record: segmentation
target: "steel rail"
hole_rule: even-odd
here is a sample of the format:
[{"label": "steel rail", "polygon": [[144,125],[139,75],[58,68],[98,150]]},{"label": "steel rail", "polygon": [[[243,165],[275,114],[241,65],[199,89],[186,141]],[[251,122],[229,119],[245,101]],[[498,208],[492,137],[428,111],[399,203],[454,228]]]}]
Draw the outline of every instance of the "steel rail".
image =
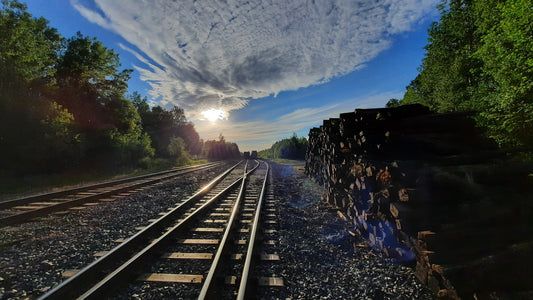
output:
[{"label": "steel rail", "polygon": [[[76,298],[91,284],[100,280],[105,276],[104,270],[110,266],[136,250],[143,243],[158,235],[174,222],[180,216],[184,213],[186,208],[194,201],[205,195],[210,190],[223,179],[241,163],[241,161],[217,177],[199,191],[172,210],[110,251],[109,252],[51,290],[39,299],[67,299]],[[167,236],[176,230],[177,227],[182,228],[181,224],[189,222],[192,215],[188,216],[171,230],[163,235]],[[228,187],[214,197],[222,195],[227,192]],[[205,207],[208,202],[199,208]],[[161,240],[160,237],[157,241]]]},{"label": "steel rail", "polygon": [[260,166],[260,162],[256,161],[258,163],[256,167],[252,169],[249,173],[245,173],[241,185],[238,196],[233,206],[230,218],[226,227],[225,231],[213,260],[207,276],[204,282],[200,293],[198,299],[202,300],[213,296],[214,292],[215,281],[214,278],[218,273],[221,266],[220,261],[223,255],[227,250],[228,241],[230,233],[232,229],[239,210],[241,200],[244,194],[245,186],[247,178],[247,175],[256,170]]},{"label": "steel rail", "polygon": [[188,228],[189,225],[196,220],[197,215],[202,213],[241,182],[245,179],[246,175],[254,171],[257,167],[245,174],[209,200],[176,225],[170,229],[123,264],[79,297],[77,299],[100,299],[126,282],[132,279],[137,275],[137,271],[163,252],[168,246],[176,235],[184,228]]},{"label": "steel rail", "polygon": [[12,225],[24,222],[34,218],[49,214],[53,212],[62,210],[82,204],[86,202],[93,201],[103,197],[107,197],[136,188],[162,181],[175,177],[196,171],[201,170],[215,166],[214,164],[201,167],[182,171],[181,172],[153,179],[149,179],[113,190],[74,199],[29,211],[13,215],[0,218],[0,227]]},{"label": "steel rail", "polygon": [[267,181],[269,176],[270,167],[268,163],[265,162],[267,169],[263,183],[260,196],[257,205],[253,222],[252,228],[250,232],[250,237],[246,256],[241,277],[241,279],[237,296],[237,300],[242,300],[246,298],[246,295],[249,275],[251,267],[254,250],[256,235],[259,227],[260,217],[263,202],[265,194]]},{"label": "steel rail", "polygon": [[200,207],[188,216],[181,222],[173,227],[146,247],[132,257],[126,262],[84,293],[77,299],[101,299],[107,295],[113,290],[134,278],[137,274],[137,270],[143,266],[149,264],[149,261],[160,255],[166,247],[170,244],[172,239],[185,227],[187,227],[194,220],[196,216],[237,185],[242,181],[242,176],[221,192]]},{"label": "steel rail", "polygon": [[18,205],[22,205],[27,204],[33,202],[40,201],[57,197],[61,197],[83,191],[98,188],[106,187],[114,185],[120,184],[166,174],[174,172],[178,172],[183,171],[190,169],[209,166],[215,166],[221,164],[221,162],[211,162],[213,163],[208,163],[191,166],[180,168],[162,171],[153,173],[131,177],[94,184],[53,192],[46,193],[3,201],[0,202],[0,209],[7,209]]}]

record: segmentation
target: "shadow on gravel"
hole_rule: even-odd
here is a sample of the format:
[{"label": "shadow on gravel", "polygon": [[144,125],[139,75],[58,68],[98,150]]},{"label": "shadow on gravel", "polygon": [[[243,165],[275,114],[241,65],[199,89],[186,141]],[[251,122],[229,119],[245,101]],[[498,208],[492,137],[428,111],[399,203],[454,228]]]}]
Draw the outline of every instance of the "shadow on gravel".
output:
[{"label": "shadow on gravel", "polygon": [[352,225],[339,217],[337,209],[324,202],[325,189],[304,175],[304,162],[283,162],[283,164],[273,163],[274,197],[279,200],[279,233],[277,251],[281,259],[280,265],[271,267],[270,272],[283,277],[286,286],[275,294],[269,294],[266,298],[321,299],[434,299],[433,295],[417,281],[412,269],[395,263],[378,252],[364,245],[369,245],[360,237],[351,235],[348,231]]}]

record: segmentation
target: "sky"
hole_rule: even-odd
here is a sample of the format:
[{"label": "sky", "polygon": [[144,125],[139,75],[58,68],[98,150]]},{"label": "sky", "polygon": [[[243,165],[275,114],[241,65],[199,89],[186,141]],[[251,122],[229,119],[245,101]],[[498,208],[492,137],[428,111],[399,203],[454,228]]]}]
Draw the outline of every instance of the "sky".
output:
[{"label": "sky", "polygon": [[[85,35],[97,38],[120,55],[122,67],[133,69],[132,78],[129,82],[129,93],[136,91],[149,99],[149,104],[170,108],[175,105],[184,109],[187,116],[203,139],[217,139],[221,133],[227,141],[236,142],[241,151],[258,150],[270,147],[273,142],[294,135],[307,137],[310,128],[320,126],[324,120],[358,108],[383,107],[390,98],[402,98],[406,87],[416,76],[424,54],[429,24],[438,20],[437,0],[273,0],[267,1],[205,0],[29,0],[23,0],[34,17],[44,16],[65,37],[71,37],[78,31]],[[214,120],[209,120],[204,112],[216,110]]]}]

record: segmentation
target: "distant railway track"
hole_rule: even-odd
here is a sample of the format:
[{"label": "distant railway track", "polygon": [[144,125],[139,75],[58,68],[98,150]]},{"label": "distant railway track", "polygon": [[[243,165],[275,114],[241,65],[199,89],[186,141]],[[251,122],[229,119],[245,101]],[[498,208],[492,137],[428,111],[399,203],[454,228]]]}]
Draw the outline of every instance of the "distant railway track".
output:
[{"label": "distant railway track", "polygon": [[89,185],[76,188],[26,197],[0,202],[0,227],[12,225],[24,222],[53,213],[86,205],[100,201],[113,200],[109,197],[123,196],[127,195],[131,192],[168,180],[181,175],[218,166],[223,163],[216,162],[153,173],[124,179],[109,181],[97,184]]},{"label": "distant railway track", "polygon": [[[258,281],[249,279],[254,256],[257,252],[257,235],[261,223],[260,218],[266,199],[271,200],[271,195],[267,197],[268,164],[257,161],[247,161],[233,166],[208,184],[191,197],[182,201],[173,209],[83,269],[79,271],[43,296],[41,299],[95,299],[107,296],[120,297],[131,298],[123,293],[129,284],[137,282],[161,282],[175,286],[175,298],[196,298],[201,299],[215,297],[244,299],[251,283],[262,285],[279,285],[281,278],[262,278]],[[272,259],[275,255],[262,254],[263,259]]]}]

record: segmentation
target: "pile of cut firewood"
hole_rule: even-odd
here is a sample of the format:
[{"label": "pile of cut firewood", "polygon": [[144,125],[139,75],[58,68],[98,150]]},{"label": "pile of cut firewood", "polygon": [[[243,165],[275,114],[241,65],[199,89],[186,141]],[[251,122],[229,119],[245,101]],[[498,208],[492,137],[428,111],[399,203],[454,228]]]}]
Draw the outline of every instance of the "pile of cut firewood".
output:
[{"label": "pile of cut firewood", "polygon": [[[306,155],[306,173],[327,188],[327,201],[338,207],[340,213],[354,224],[354,232],[365,235],[372,246],[383,250],[391,257],[406,261],[417,258],[417,276],[434,291],[453,298],[455,292],[438,267],[429,263],[428,256],[432,255],[425,245],[434,235],[433,230],[443,219],[435,216],[441,216],[450,204],[459,204],[464,199],[447,199],[449,192],[443,191],[441,196],[436,196],[431,182],[423,182],[435,177],[427,174],[443,167],[476,163],[493,155],[493,145],[481,136],[468,113],[435,114],[423,105],[407,105],[394,108],[361,109],[341,114],[339,118],[324,120],[322,126],[310,130],[308,147]],[[454,185],[453,192],[458,188]]]}]

